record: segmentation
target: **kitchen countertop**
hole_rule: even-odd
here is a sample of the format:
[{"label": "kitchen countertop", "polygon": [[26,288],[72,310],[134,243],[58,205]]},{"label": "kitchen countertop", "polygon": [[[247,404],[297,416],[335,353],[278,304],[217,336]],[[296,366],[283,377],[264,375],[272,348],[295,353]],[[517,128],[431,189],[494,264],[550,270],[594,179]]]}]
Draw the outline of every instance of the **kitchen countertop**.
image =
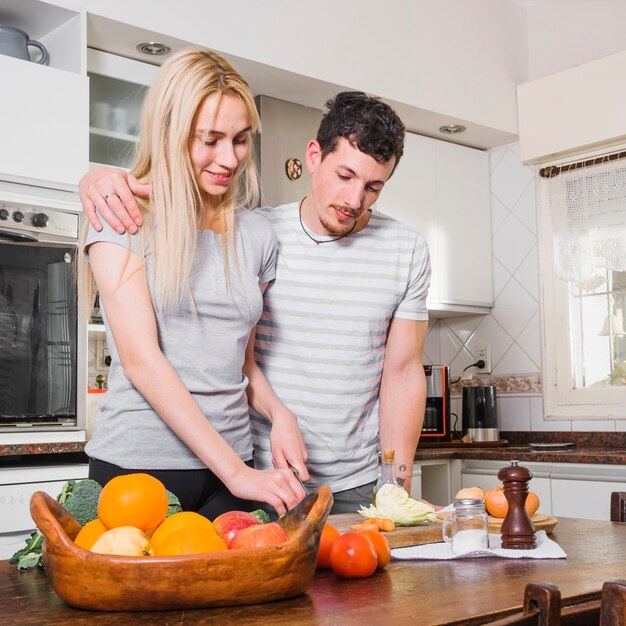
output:
[{"label": "kitchen countertop", "polygon": [[588,593],[598,597],[603,581],[625,577],[623,556],[626,552],[626,524],[585,520],[561,519],[551,537],[567,552],[567,559],[536,559],[471,558],[449,561],[392,561],[384,571],[366,579],[343,580],[328,571],[318,572],[308,592],[298,598],[251,606],[162,612],[113,613],[83,611],[69,607],[56,595],[43,571],[20,572],[6,561],[0,562],[0,613],[5,626],[25,626],[45,624],[84,625],[94,626],[160,624],[196,625],[217,623],[294,625],[315,624],[321,625],[406,624],[428,625],[460,623],[476,626],[520,610],[525,586],[529,582],[549,581],[559,587],[564,605]]},{"label": "kitchen countertop", "polygon": [[500,447],[478,448],[469,444],[465,448],[418,448],[415,458],[416,461],[424,461],[446,459],[512,460],[559,463],[578,463],[626,465],[626,448],[578,448],[541,450],[522,445],[509,445]]},{"label": "kitchen countertop", "polygon": [[[438,445],[442,447],[418,447],[415,460],[422,461],[445,459],[512,460],[557,463],[572,463],[626,465],[626,433],[603,432],[500,432],[501,440],[509,441],[505,446],[479,447],[468,444],[446,447],[444,443]],[[574,446],[560,449],[554,448],[537,449],[530,447],[529,443],[573,443]]]},{"label": "kitchen countertop", "polygon": [[[453,459],[513,460],[543,462],[603,464],[626,465],[626,433],[582,433],[560,432],[528,433],[510,433],[502,432],[502,439],[509,441],[508,445],[493,447],[478,447],[468,444],[461,447],[445,447],[445,443],[438,447],[418,448],[414,460],[418,461]],[[39,455],[53,455],[69,460],[74,458],[81,462],[86,462],[87,458],[83,453],[85,442],[58,442],[54,443],[19,444],[0,445],[0,463],[13,461],[22,456],[34,459]],[[528,445],[530,441],[546,443],[573,442],[575,447],[560,449],[533,449]]]},{"label": "kitchen countertop", "polygon": [[83,452],[85,446],[85,442],[48,442],[44,443],[7,444],[0,444],[0,457],[10,456],[33,455],[60,454]]}]

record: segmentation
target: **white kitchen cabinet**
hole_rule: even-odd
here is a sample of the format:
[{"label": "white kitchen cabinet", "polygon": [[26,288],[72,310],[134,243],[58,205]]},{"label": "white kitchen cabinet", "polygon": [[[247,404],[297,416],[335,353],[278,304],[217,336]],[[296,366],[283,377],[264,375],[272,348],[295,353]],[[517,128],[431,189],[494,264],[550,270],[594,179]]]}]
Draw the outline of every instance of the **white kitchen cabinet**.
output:
[{"label": "white kitchen cabinet", "polygon": [[377,204],[377,209],[420,231],[428,243],[431,257],[432,279],[427,302],[433,318],[459,314],[486,314],[493,303],[491,261],[491,235],[488,158],[485,152],[407,132],[404,154],[395,172],[386,185]]},{"label": "white kitchen cabinet", "polygon": [[[610,496],[613,491],[626,491],[626,466],[620,465],[596,464],[520,462],[534,474],[530,484],[530,489],[538,494],[541,502],[540,512],[558,517],[569,517],[585,519],[610,520]],[[498,470],[509,465],[508,461],[494,461],[464,460],[462,467],[462,487],[479,486],[485,490],[501,483],[496,477]]]},{"label": "white kitchen cabinet", "polygon": [[141,108],[148,88],[160,68],[156,66],[89,48],[87,62],[90,84],[89,107],[89,162],[96,164],[103,164],[127,168],[133,163],[138,136]]},{"label": "white kitchen cabinet", "polygon": [[424,499],[434,504],[442,506],[449,504],[452,500],[452,490],[451,465],[449,460],[432,460],[428,461],[416,461],[413,466],[412,479],[410,494],[413,498]]},{"label": "white kitchen cabinet", "polygon": [[411,497],[417,499],[422,499],[422,474],[421,467],[420,463],[414,463],[412,472],[412,476],[410,494]]},{"label": "white kitchen cabinet", "polygon": [[614,146],[621,146],[626,135],[626,82],[615,78],[623,76],[626,69],[626,51],[621,51],[518,85],[517,89],[519,140],[521,159],[526,164],[551,163],[573,160],[575,154],[585,159],[597,154],[604,155]]},{"label": "white kitchen cabinet", "polygon": [[598,520],[610,520],[610,496],[613,491],[626,491],[626,466],[581,464],[555,464],[552,476],[553,515],[558,516]]},{"label": "white kitchen cabinet", "polygon": [[84,71],[85,15],[33,0],[23,0],[3,23],[25,30],[31,38],[41,41],[48,49],[50,57],[49,67],[0,54],[0,69],[3,96],[0,103],[0,135],[3,139],[0,154],[0,177],[11,181],[31,183],[65,189],[75,187],[88,165],[88,139],[85,130],[88,124],[88,81]]},{"label": "white kitchen cabinet", "polygon": [[24,546],[24,541],[35,529],[35,525],[30,514],[30,499],[34,492],[43,491],[56,498],[67,480],[73,479],[77,480],[87,478],[88,474],[88,465],[84,463],[69,464],[64,464],[0,468],[0,560],[7,559]]}]

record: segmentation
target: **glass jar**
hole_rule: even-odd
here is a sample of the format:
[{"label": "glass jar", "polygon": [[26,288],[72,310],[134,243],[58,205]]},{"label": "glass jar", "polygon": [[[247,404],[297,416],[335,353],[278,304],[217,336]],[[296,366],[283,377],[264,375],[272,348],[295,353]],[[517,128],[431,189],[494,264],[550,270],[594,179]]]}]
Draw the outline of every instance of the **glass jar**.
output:
[{"label": "glass jar", "polygon": [[376,495],[383,485],[388,484],[399,485],[396,475],[395,450],[391,449],[385,449],[382,455],[381,474],[376,484],[373,489],[373,494],[372,498],[374,506],[376,503]]},{"label": "glass jar", "polygon": [[456,554],[462,554],[488,548],[489,535],[488,526],[488,516],[485,510],[483,499],[466,498],[454,500],[454,510],[443,519],[442,534],[444,542],[451,544],[452,551]]}]

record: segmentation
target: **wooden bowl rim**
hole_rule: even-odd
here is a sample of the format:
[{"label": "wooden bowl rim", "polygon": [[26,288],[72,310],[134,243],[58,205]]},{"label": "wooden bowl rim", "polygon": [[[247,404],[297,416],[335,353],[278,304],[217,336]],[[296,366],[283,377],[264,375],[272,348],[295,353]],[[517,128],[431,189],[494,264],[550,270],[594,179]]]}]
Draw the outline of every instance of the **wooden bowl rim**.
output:
[{"label": "wooden bowl rim", "polygon": [[67,533],[59,518],[64,519],[68,525],[76,524],[77,532],[81,527],[75,519],[63,506],[47,493],[38,490],[32,495],[30,508],[33,519],[44,536],[56,550],[71,553],[79,560],[96,560],[104,564],[108,563],[118,565],[122,563],[145,566],[160,563],[173,564],[191,562],[217,561],[224,558],[235,558],[239,555],[244,558],[253,555],[261,557],[298,545],[303,545],[302,539],[308,534],[309,529],[315,525],[321,517],[327,518],[332,504],[332,492],[329,486],[321,486],[317,491],[309,495],[296,507],[282,517],[278,521],[289,516],[295,517],[295,513],[299,507],[306,506],[306,500],[316,496],[309,511],[286,542],[271,546],[245,548],[187,555],[145,556],[116,555],[95,553],[77,546]]}]

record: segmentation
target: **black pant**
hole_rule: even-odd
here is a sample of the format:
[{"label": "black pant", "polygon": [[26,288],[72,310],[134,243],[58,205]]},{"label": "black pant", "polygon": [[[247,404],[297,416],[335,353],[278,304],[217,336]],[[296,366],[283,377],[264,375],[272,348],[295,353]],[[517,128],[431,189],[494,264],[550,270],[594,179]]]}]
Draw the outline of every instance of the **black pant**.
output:
[{"label": "black pant", "polygon": [[[90,457],[89,464],[89,477],[104,486],[108,481],[116,476],[134,473],[146,473],[160,480],[166,488],[178,497],[184,511],[194,511],[212,520],[219,515],[229,510],[251,511],[259,507],[259,503],[238,498],[233,495],[215,474],[208,469],[190,470],[159,470],[127,469]],[[253,467],[252,460],[245,464]]]}]

